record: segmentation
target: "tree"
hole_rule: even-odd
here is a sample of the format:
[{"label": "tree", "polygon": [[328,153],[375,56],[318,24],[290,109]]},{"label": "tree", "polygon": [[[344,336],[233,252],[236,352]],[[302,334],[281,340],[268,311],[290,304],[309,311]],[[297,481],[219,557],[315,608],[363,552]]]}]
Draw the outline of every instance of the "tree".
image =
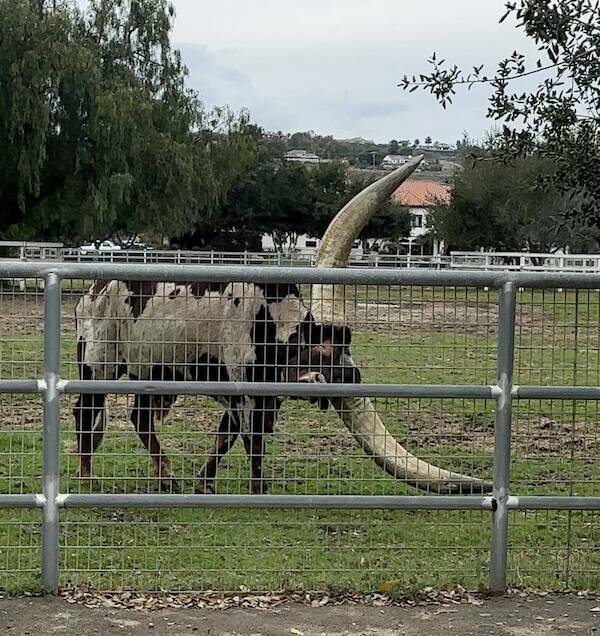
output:
[{"label": "tree", "polygon": [[400,153],[400,148],[399,144],[397,140],[394,139],[389,142],[388,149],[388,154],[392,155],[396,155]]},{"label": "tree", "polygon": [[347,191],[345,170],[341,164],[331,163],[309,167],[293,163],[280,162],[276,164],[263,164],[258,167],[257,191],[247,199],[247,204],[240,216],[245,227],[252,227],[271,235],[277,251],[284,251],[287,246],[295,248],[299,234],[320,235],[343,204]]},{"label": "tree", "polygon": [[451,248],[470,250],[482,248],[504,251],[552,252],[560,248],[568,248],[572,251],[584,251],[597,248],[599,233],[593,235],[582,227],[568,229],[564,221],[571,200],[551,186],[540,192],[537,183],[553,172],[554,168],[548,159],[529,157],[517,159],[513,162],[503,164],[488,160],[491,153],[477,149],[479,160],[467,162],[463,171],[456,175],[452,193],[451,205],[436,207],[432,215],[432,225],[436,235],[444,239]]},{"label": "tree", "polygon": [[418,138],[417,137],[414,141],[414,147],[419,147],[420,145],[420,139]]},{"label": "tree", "polygon": [[209,218],[253,154],[253,141],[245,132],[247,116],[236,117],[225,108],[206,113],[195,94],[185,88],[186,71],[178,52],[172,50],[169,39],[174,12],[168,0],[92,0],[84,13],[73,0],[16,0],[0,3],[0,181],[0,235],[7,237],[76,240],[110,235],[117,232],[134,233],[150,228],[159,233],[170,234],[184,230],[200,218]]},{"label": "tree", "polygon": [[[325,163],[312,166],[285,162],[272,152],[272,147],[263,137],[253,165],[238,181],[233,187],[219,214],[219,229],[226,232],[251,230],[271,234],[276,250],[283,251],[289,247],[294,248],[299,235],[304,234],[315,237],[321,237],[340,208],[364,187],[366,183],[348,182],[345,165],[337,162]],[[360,238],[377,238],[391,240],[406,237],[410,231],[410,217],[406,209],[393,206],[391,202],[383,207],[363,232]],[[219,237],[212,224],[197,227],[195,242],[202,244],[210,243]],[[261,133],[259,128],[254,134],[260,138]]]},{"label": "tree", "polygon": [[[538,0],[516,0],[507,2],[500,23],[510,16],[516,19],[516,26],[535,42],[540,56],[533,62],[517,51],[501,61],[492,75],[476,62],[471,71],[464,71],[455,65],[451,66],[434,53],[428,61],[432,68],[431,72],[410,77],[403,76],[400,86],[407,90],[423,89],[431,92],[445,109],[451,102],[458,87],[469,87],[477,83],[490,85],[488,116],[502,123],[502,130],[497,137],[492,154],[496,160],[505,161],[532,154],[550,159],[554,168],[539,187],[554,187],[573,198],[569,216],[576,224],[576,217],[596,226],[600,223],[600,93],[600,6],[596,0],[562,0],[558,2],[545,2]],[[533,90],[524,92],[516,82],[522,77],[538,75],[539,81]]]},{"label": "tree", "polygon": [[362,150],[358,157],[360,164],[366,167],[370,167],[377,166],[381,164],[385,155],[385,150],[380,150],[375,148],[371,148],[366,150]]},{"label": "tree", "polygon": [[212,222],[198,224],[192,236],[181,237],[184,243],[202,245],[220,243],[223,233],[251,231],[270,234],[278,251],[282,251],[288,246],[294,247],[300,234],[312,232],[316,226],[316,219],[327,218],[325,226],[341,206],[347,191],[345,167],[341,163],[334,162],[308,166],[283,161],[278,146],[273,145],[259,128],[250,126],[251,133],[258,141],[258,149],[251,167],[243,173],[233,186],[229,195],[223,203],[218,215],[218,227]]},{"label": "tree", "polygon": [[428,135],[425,139],[424,143],[427,145],[431,145],[432,143],[432,138],[429,136]]},{"label": "tree", "polygon": [[314,131],[307,131],[305,132],[297,132],[290,135],[288,142],[288,147],[291,149],[302,149],[313,152],[314,138]]},{"label": "tree", "polygon": [[410,235],[411,227],[411,216],[407,208],[393,203],[389,201],[380,208],[375,215],[359,235],[359,240],[376,239],[373,246],[378,252],[386,243],[397,243],[405,239]]}]

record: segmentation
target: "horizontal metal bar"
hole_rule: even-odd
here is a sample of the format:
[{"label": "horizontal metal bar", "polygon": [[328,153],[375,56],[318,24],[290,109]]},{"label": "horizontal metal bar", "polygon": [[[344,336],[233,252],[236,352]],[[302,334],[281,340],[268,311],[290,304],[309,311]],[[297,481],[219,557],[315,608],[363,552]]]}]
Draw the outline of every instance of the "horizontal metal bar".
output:
[{"label": "horizontal metal bar", "polygon": [[492,510],[492,497],[470,496],[373,496],[351,495],[237,495],[155,494],[66,494],[59,497],[58,506],[69,508],[249,508],[326,509],[397,509],[420,510]]},{"label": "horizontal metal bar", "polygon": [[23,393],[27,394],[38,393],[43,393],[45,389],[45,384],[43,381],[33,380],[22,380],[0,379],[0,393]]},{"label": "horizontal metal bar", "polygon": [[[236,395],[256,395],[300,397],[374,397],[491,399],[496,398],[500,390],[496,385],[428,385],[394,384],[328,384],[233,382],[153,381],[121,380],[61,380],[58,384],[58,390],[65,393],[161,394]],[[512,397],[520,400],[533,399],[600,400],[600,387],[544,386],[523,386],[513,386]],[[45,390],[45,382],[38,380],[0,380],[0,393],[42,394]]]},{"label": "horizontal metal bar", "polygon": [[0,494],[0,509],[5,508],[19,509],[28,508],[43,508],[45,501],[44,496],[39,494]]},{"label": "horizontal metal bar", "polygon": [[64,380],[59,382],[58,389],[64,393],[135,394],[179,394],[232,396],[253,395],[301,397],[375,397],[452,398],[493,399],[499,390],[496,386],[462,385],[358,384],[340,384],[265,382],[210,382],[176,381],[108,380]]},{"label": "horizontal metal bar", "polygon": [[[494,507],[493,497],[467,496],[372,496],[350,495],[234,495],[150,494],[60,494],[57,498],[57,506],[67,508],[282,508],[307,509],[392,509],[425,510],[490,510]],[[588,496],[509,496],[507,503],[508,509],[521,510],[600,510],[600,497]],[[0,494],[0,508],[25,509],[43,508],[45,500],[42,494]]]},{"label": "horizontal metal bar", "polygon": [[577,400],[600,400],[600,387],[578,386],[514,386],[512,393],[514,398],[521,399],[554,399]]},{"label": "horizontal metal bar", "polygon": [[493,271],[489,272],[462,270],[417,270],[390,268],[360,269],[339,268],[273,267],[238,265],[208,265],[121,263],[72,263],[0,261],[0,278],[42,278],[53,272],[62,278],[73,279],[102,279],[111,278],[131,280],[175,280],[217,282],[233,281],[271,283],[315,283],[450,286],[483,286],[500,288],[508,281],[520,287],[539,288],[579,288],[600,289],[600,273],[574,273]]},{"label": "horizontal metal bar", "polygon": [[509,509],[528,510],[600,510],[600,497],[588,496],[509,496],[507,505]]}]

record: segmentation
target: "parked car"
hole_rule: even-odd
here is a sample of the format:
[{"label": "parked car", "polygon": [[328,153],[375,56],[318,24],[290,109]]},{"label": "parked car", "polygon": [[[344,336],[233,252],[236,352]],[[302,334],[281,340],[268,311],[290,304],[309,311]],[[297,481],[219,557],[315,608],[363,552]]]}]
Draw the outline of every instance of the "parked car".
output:
[{"label": "parked car", "polygon": [[83,253],[87,253],[99,251],[102,252],[118,251],[122,249],[120,245],[117,244],[110,240],[104,240],[103,242],[95,241],[91,243],[82,245],[79,247],[79,251]]},{"label": "parked car", "polygon": [[131,246],[126,249],[133,250],[144,250],[142,251],[154,250],[154,248],[153,247],[141,242],[135,241],[135,242],[131,244]]}]

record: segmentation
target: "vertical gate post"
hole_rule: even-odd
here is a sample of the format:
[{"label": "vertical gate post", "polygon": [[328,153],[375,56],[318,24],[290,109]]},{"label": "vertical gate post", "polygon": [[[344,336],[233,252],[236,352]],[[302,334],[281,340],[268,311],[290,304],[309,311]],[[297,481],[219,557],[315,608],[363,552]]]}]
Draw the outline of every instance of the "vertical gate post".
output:
[{"label": "vertical gate post", "polygon": [[57,497],[59,493],[60,420],[59,397],[57,387],[60,371],[60,318],[61,298],[60,279],[54,272],[47,275],[45,280],[44,329],[44,379],[46,387],[43,396],[43,493],[44,497],[42,539],[42,584],[45,592],[54,593],[58,592],[59,574],[58,568],[59,550],[59,526]]},{"label": "vertical gate post", "polygon": [[499,304],[499,323],[497,355],[497,380],[500,393],[496,399],[494,460],[493,475],[493,488],[494,506],[493,510],[490,565],[490,579],[489,586],[491,591],[500,593],[506,591],[507,577],[508,535],[508,506],[510,465],[512,410],[512,396],[514,357],[516,288],[513,282],[505,282],[500,291]]}]

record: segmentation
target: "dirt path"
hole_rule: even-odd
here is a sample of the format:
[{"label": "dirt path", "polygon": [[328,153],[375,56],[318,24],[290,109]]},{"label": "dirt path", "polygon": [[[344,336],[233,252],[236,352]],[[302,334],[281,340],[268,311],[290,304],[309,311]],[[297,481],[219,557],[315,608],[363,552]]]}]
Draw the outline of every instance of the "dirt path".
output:
[{"label": "dirt path", "polygon": [[47,598],[0,599],[0,634],[38,635],[59,634],[69,635],[152,634],[160,635],[199,634],[206,636],[281,636],[285,635],[308,636],[433,636],[453,634],[464,636],[486,636],[591,635],[600,634],[600,601],[570,596],[548,596],[542,598],[516,597],[489,599],[482,605],[432,606],[406,608],[398,607],[376,607],[349,604],[314,608],[291,604],[268,610],[235,609],[223,610],[177,609],[146,612],[107,608],[91,609],[59,599]]}]

